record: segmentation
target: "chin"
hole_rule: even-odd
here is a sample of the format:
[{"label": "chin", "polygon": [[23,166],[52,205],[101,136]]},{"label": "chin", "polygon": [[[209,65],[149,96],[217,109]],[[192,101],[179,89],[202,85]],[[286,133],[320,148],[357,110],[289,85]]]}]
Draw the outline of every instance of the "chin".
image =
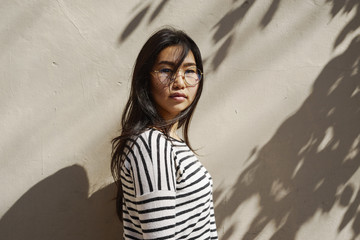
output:
[{"label": "chin", "polygon": [[187,108],[188,107],[178,107],[180,108],[176,108],[171,111],[170,112],[175,115],[177,116],[179,114]]}]

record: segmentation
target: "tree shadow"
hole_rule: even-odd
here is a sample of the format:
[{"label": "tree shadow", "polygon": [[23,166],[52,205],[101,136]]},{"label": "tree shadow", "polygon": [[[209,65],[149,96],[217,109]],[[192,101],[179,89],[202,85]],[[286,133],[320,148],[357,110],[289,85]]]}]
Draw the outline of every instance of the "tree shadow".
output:
[{"label": "tree shadow", "polygon": [[[217,49],[213,56],[208,57],[212,58],[211,65],[211,71],[217,71],[222,62],[225,60],[230,51],[231,46],[235,38],[235,32],[236,28],[249,11],[256,1],[257,0],[246,0],[240,4],[233,0],[233,6],[211,29],[215,31],[212,37],[214,45],[220,44]],[[152,2],[142,7],[138,4],[133,10],[140,8],[139,11],[127,25],[120,35],[118,42],[121,44],[138,28],[149,12],[150,16],[148,20],[148,24],[151,24],[159,15],[170,1],[162,0],[153,10],[149,11],[156,2]],[[269,8],[262,21],[263,29],[270,22],[276,11],[279,6],[281,0],[275,0]],[[204,62],[205,62],[209,59],[205,59]]]},{"label": "tree shadow", "polygon": [[[328,213],[336,205],[346,209],[337,230],[340,232],[350,224],[353,232],[352,240],[356,239],[360,234],[360,189],[348,183],[352,176],[358,172],[360,164],[360,35],[352,39],[351,43],[343,53],[329,61],[315,81],[312,92],[297,112],[283,123],[271,139],[260,149],[254,149],[247,162],[253,159],[248,167],[243,171],[230,191],[230,196],[218,203],[215,197],[217,224],[219,228],[223,226],[225,219],[230,218],[234,213],[245,201],[254,196],[259,198],[259,211],[251,222],[242,240],[256,239],[270,223],[277,229],[269,239],[274,240],[290,240],[295,239],[298,232],[303,225],[318,213]],[[341,12],[345,14],[354,11],[354,16],[339,34],[334,44],[334,49],[338,46],[352,33],[360,27],[360,2],[355,0],[341,2],[333,0],[327,0],[328,3],[333,4],[331,14],[333,18]],[[281,1],[274,0],[261,22],[262,29],[267,26],[275,14]],[[233,224],[226,229],[222,239],[231,239],[237,226]],[[219,65],[225,58],[230,48],[226,48],[218,63]],[[218,40],[232,31],[228,30],[219,35]],[[225,191],[219,190],[215,192],[219,197]]]},{"label": "tree shadow", "polygon": [[332,4],[333,4],[331,13],[333,17],[342,12],[347,15],[350,11],[355,11],[355,14],[351,21],[346,25],[338,36],[334,44],[334,47],[336,47],[343,42],[346,37],[360,27],[360,2],[357,0],[350,0],[342,2],[340,1],[332,0],[328,0],[326,1]]},{"label": "tree shadow", "polygon": [[[231,39],[231,43],[236,40],[235,32],[237,27],[239,26],[246,15],[250,11],[252,6],[256,3],[256,0],[245,0],[242,4],[236,7],[238,1],[233,1],[233,7],[211,28],[215,31],[212,37],[215,46],[220,42],[224,42],[219,46],[218,45],[216,52],[211,56],[209,58],[213,57],[212,64],[212,70],[216,71],[221,64],[227,57],[230,52],[231,54],[231,44],[229,44],[229,39]],[[356,11],[354,16],[350,22],[346,25],[338,36],[333,46],[336,47],[343,42],[348,35],[360,27],[360,2],[356,0],[339,1],[333,0],[326,0],[327,4],[332,4],[332,8],[331,12],[332,18],[341,12],[347,14],[351,11]],[[264,30],[270,23],[278,10],[282,0],[273,0],[271,4],[260,22],[259,27]]]},{"label": "tree shadow", "polygon": [[149,22],[148,20],[149,25],[160,13],[164,8],[169,1],[167,0],[162,0],[161,4],[160,2],[159,4],[156,9],[155,9],[150,17]]},{"label": "tree shadow", "polygon": [[[235,37],[235,32],[236,28],[251,8],[256,0],[246,0],[241,4],[237,7],[233,6],[211,29],[215,31],[212,37],[213,42],[215,46],[222,42],[220,46],[218,46],[213,56],[209,56],[209,58],[212,58],[211,64],[211,68],[210,72],[216,72],[221,64],[226,58],[230,52],[231,46],[234,41]],[[236,5],[238,3],[235,1],[233,1],[233,5]],[[206,61],[209,59],[205,59],[205,63]]]},{"label": "tree shadow", "polygon": [[89,184],[88,179],[84,168],[78,165],[74,165],[62,169],[38,183],[26,192],[6,213],[0,220],[0,239],[9,239],[13,240],[28,239],[46,240],[51,239],[57,240],[72,239],[96,240],[101,239],[120,239],[122,236],[122,227],[117,217],[115,207],[115,188],[114,184],[109,185],[97,191],[88,198]]},{"label": "tree shadow", "polygon": [[256,0],[246,0],[239,6],[234,9],[230,9],[214,26],[213,29],[216,29],[214,34],[213,36],[213,40],[215,44],[225,37],[235,29],[235,28],[245,16],[248,12],[253,4]]},{"label": "tree shadow", "polygon": [[[275,233],[271,236],[270,240],[293,240],[302,226],[318,213],[329,213],[335,205],[339,205],[347,209],[338,229],[339,232],[352,221],[353,239],[359,236],[360,232],[359,228],[360,214],[358,208],[360,204],[360,190],[347,183],[359,169],[360,163],[360,36],[356,36],[343,53],[331,60],[324,68],[313,84],[312,92],[297,112],[285,121],[278,129],[274,135],[260,150],[256,151],[253,160],[237,179],[237,183],[232,187],[230,196],[226,202],[220,202],[216,204],[217,223],[220,227],[226,218],[230,217],[246,200],[253,196],[259,196],[259,210],[242,239],[247,240],[256,239],[269,223],[276,227]],[[231,233],[225,232],[223,239],[230,239]],[[350,201],[356,191],[357,195],[352,203]],[[230,231],[235,226],[230,226]]]},{"label": "tree shadow", "polygon": [[[232,43],[236,40],[236,28],[237,28],[256,2],[256,0],[244,0],[238,7],[237,1],[233,1],[233,6],[211,29],[216,31],[213,34],[212,38],[214,45],[218,45],[222,42],[220,46],[218,46],[216,52],[208,58],[213,58],[211,62],[211,73],[212,71],[216,72],[221,64],[227,57],[231,52],[231,47]],[[260,26],[262,29],[266,28],[273,18],[279,7],[281,0],[273,0],[270,6],[260,22]]]},{"label": "tree shadow", "polygon": [[145,16],[149,9],[151,5],[152,4],[149,4],[142,8],[142,9],[129,23],[122,33],[119,39],[119,43],[121,43],[125,41],[139,25]]},{"label": "tree shadow", "polygon": [[281,0],[273,0],[273,3],[272,1],[271,5],[266,13],[262,19],[260,24],[261,28],[265,28],[271,21],[279,7]]},{"label": "tree shadow", "polygon": [[[127,25],[121,34],[118,41],[120,45],[121,44],[138,28],[140,24],[146,16],[150,9],[155,3],[155,1],[149,3],[143,7],[141,9],[133,18]],[[152,12],[150,17],[147,24],[151,24],[159,15],[169,1],[165,0],[162,0],[156,7]],[[133,10],[140,7],[139,3]]]},{"label": "tree shadow", "polygon": [[216,54],[212,60],[211,65],[212,67],[212,71],[217,71],[219,67],[224,60],[228,54],[230,50],[232,43],[234,39],[234,35],[230,35],[225,41],[222,45],[216,52]]}]

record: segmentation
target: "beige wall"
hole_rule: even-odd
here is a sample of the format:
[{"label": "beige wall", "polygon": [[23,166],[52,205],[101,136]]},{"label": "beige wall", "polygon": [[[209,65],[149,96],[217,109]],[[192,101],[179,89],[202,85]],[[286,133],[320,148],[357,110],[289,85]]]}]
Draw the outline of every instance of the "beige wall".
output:
[{"label": "beige wall", "polygon": [[206,77],[205,90],[193,120],[190,135],[193,145],[199,149],[201,160],[213,176],[217,223],[220,239],[258,239],[287,240],[360,239],[360,66],[360,2],[329,0],[286,0],[166,1],[121,1],[117,0],[95,1],[71,1],[67,0],[41,1],[1,0],[0,5],[0,197],[0,239],[91,239],[119,239],[121,226],[116,219],[113,200],[114,186],[109,171],[110,141],[117,133],[121,113],[127,98],[132,67],[137,54],[147,37],[162,25],[167,24],[183,29],[191,35],[201,48],[205,62]]}]

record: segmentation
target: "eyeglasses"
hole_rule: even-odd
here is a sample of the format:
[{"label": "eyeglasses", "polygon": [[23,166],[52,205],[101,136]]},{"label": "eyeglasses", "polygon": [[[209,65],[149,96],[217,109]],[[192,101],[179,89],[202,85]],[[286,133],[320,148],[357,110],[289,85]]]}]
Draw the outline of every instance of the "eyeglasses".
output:
[{"label": "eyeglasses", "polygon": [[[198,84],[202,79],[203,74],[199,69],[195,68],[191,68],[183,71],[185,73],[181,76],[184,79],[187,86],[194,86]],[[165,85],[169,85],[173,82],[174,82],[177,76],[179,71],[174,72],[173,70],[167,68],[163,68],[165,69],[151,71],[153,72],[161,83]]]}]

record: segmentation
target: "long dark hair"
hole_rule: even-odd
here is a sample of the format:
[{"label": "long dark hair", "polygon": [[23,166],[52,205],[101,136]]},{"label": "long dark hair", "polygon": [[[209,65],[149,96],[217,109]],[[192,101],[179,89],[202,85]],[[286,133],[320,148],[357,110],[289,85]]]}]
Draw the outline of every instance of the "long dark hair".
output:
[{"label": "long dark hair", "polygon": [[197,67],[203,72],[202,60],[200,50],[196,44],[187,34],[182,31],[167,27],[160,30],[153,34],[147,41],[142,48],[136,60],[132,78],[130,95],[125,107],[121,120],[121,135],[112,140],[112,148],[111,171],[118,188],[118,195],[117,208],[119,216],[121,212],[121,203],[122,191],[120,181],[120,173],[124,158],[124,148],[128,139],[138,135],[145,131],[149,127],[154,127],[161,130],[167,137],[173,124],[178,123],[178,128],[182,127],[184,140],[188,146],[192,149],[188,137],[188,131],[191,118],[201,95],[203,86],[203,80],[200,81],[194,100],[190,106],[184,110],[174,119],[166,121],[157,112],[155,103],[152,98],[150,90],[150,73],[156,61],[157,57],[162,50],[170,46],[179,46],[181,52],[176,62],[175,70],[180,66],[190,51],[193,53]]}]

